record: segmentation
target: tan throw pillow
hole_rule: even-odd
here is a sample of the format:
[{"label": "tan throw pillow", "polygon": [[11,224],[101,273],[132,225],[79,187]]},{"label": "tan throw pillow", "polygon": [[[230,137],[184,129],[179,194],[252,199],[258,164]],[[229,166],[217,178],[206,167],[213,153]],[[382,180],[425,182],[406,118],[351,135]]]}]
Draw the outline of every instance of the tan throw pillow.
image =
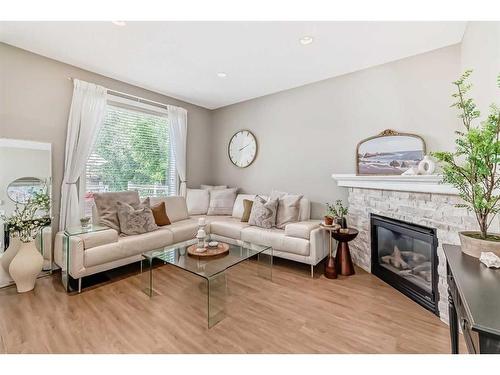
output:
[{"label": "tan throw pillow", "polygon": [[141,205],[139,208],[135,208],[129,204],[122,202],[117,202],[119,223],[120,225],[120,232],[126,235],[135,235],[150,232],[158,229],[151,208],[145,205]]},{"label": "tan throw pillow", "polygon": [[232,189],[209,190],[210,196],[210,202],[207,214],[210,215],[231,215],[236,197],[237,188],[230,188]]},{"label": "tan throw pillow", "polygon": [[250,217],[248,223],[252,225],[268,229],[273,227],[276,222],[276,216],[278,203],[278,199],[270,199],[267,201],[260,196],[256,196],[252,206]]},{"label": "tan throw pillow", "polygon": [[243,201],[244,211],[241,220],[241,222],[248,222],[250,217],[251,209],[252,211],[253,202],[252,200],[244,199]]},{"label": "tan throw pillow", "polygon": [[275,199],[278,198],[278,204],[276,220],[276,227],[279,229],[284,229],[287,224],[299,221],[300,201],[304,195],[291,194],[278,192],[272,192],[271,197]]},{"label": "tan throw pillow", "polygon": [[117,213],[118,211],[117,202],[121,202],[126,203],[134,207],[138,207],[140,204],[139,196],[137,191],[126,191],[122,192],[116,192],[94,193],[93,195],[95,204],[99,218],[99,223],[102,225],[107,226],[120,232],[120,225]]},{"label": "tan throw pillow", "polygon": [[151,208],[154,218],[156,225],[160,226],[164,226],[169,225],[171,224],[170,220],[166,212],[166,209],[165,202],[161,202],[157,204],[151,207]]}]

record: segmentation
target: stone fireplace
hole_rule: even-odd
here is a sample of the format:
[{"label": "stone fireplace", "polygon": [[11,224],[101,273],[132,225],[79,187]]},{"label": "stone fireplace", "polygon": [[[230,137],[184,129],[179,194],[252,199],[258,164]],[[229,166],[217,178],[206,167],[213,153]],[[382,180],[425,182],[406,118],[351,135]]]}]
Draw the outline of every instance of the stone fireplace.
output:
[{"label": "stone fireplace", "polygon": [[[448,322],[448,294],[446,276],[446,261],[442,247],[443,243],[459,244],[458,232],[464,230],[477,230],[477,225],[474,215],[463,208],[456,208],[455,204],[462,202],[456,190],[449,185],[440,183],[441,178],[437,176],[363,176],[336,174],[332,176],[339,185],[348,188],[348,195],[349,213],[347,219],[348,225],[359,230],[359,236],[349,244],[354,263],[368,272],[372,272],[371,219],[371,214],[378,215],[426,227],[435,231],[437,239],[437,287],[439,298],[437,305],[437,313],[443,321]],[[498,231],[499,225],[497,218],[491,226],[491,231]]]}]

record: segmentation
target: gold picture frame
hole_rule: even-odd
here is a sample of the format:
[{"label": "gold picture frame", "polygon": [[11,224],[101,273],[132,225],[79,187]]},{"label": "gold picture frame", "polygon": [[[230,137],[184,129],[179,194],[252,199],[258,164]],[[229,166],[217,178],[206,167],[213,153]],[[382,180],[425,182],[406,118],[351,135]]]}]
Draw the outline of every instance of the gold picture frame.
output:
[{"label": "gold picture frame", "polygon": [[416,134],[406,133],[401,133],[391,129],[386,129],[377,135],[364,139],[357,144],[356,151],[356,175],[401,175],[407,170],[412,167],[416,167],[426,154],[426,145],[424,139]]}]

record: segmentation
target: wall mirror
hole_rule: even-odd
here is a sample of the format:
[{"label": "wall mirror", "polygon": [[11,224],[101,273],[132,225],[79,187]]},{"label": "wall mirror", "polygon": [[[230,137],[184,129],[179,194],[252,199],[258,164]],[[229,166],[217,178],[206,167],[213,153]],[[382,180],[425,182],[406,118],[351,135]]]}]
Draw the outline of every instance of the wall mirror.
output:
[{"label": "wall mirror", "polygon": [[7,190],[7,194],[10,199],[16,203],[22,204],[26,204],[35,194],[43,192],[46,188],[46,182],[40,178],[34,177],[22,177],[13,181],[8,185]]},{"label": "wall mirror", "polygon": [[[13,139],[0,138],[0,215],[10,216],[14,212],[16,205],[22,208],[35,193],[46,192],[51,198],[52,162],[51,144],[47,143]],[[43,275],[51,271],[52,267],[52,250],[51,207],[48,212],[38,211],[37,216],[47,218],[48,225],[42,228],[35,239],[35,244],[44,257]],[[9,230],[0,217],[1,234],[0,239],[0,259],[8,249],[10,238]],[[11,285],[13,282],[9,274],[4,268],[0,266],[0,287]]]}]

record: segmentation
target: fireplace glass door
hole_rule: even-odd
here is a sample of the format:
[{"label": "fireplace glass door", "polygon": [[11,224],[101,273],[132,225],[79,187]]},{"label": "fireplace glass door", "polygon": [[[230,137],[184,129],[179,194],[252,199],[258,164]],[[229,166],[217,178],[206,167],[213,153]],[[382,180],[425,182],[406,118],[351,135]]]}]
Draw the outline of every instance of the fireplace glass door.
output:
[{"label": "fireplace glass door", "polygon": [[378,226],[377,228],[378,252],[378,261],[379,265],[407,280],[428,292],[432,292],[432,265],[431,261],[432,249],[431,243]]}]

